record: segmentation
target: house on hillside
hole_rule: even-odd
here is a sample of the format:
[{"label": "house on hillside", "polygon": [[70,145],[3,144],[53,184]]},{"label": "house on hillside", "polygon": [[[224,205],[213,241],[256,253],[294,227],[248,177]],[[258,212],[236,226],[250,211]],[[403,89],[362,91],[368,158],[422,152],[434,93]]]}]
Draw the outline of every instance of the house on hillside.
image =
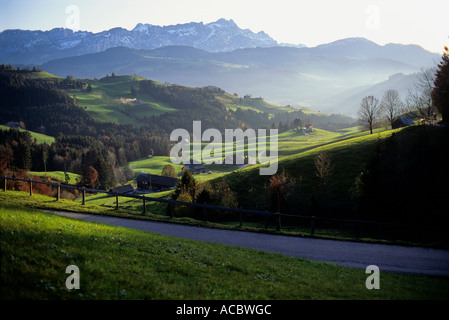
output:
[{"label": "house on hillside", "polygon": [[186,170],[192,171],[190,172],[193,174],[206,174],[211,172],[205,168],[204,165],[200,164],[196,164],[190,163],[192,164],[185,164],[181,171]]},{"label": "house on hillside", "polygon": [[126,194],[130,193],[134,191],[134,187],[130,185],[123,185],[125,186],[120,186],[115,188],[111,188],[110,191],[114,193],[121,194]]},{"label": "house on hillside", "polygon": [[410,118],[406,117],[400,117],[392,122],[392,129],[395,129],[408,126],[411,125],[415,124],[414,123]]},{"label": "house on hillside", "polygon": [[177,178],[162,176],[154,175],[143,172],[137,178],[137,188],[152,191],[165,191],[169,190],[174,189],[178,180]]},{"label": "house on hillside", "polygon": [[6,126],[11,127],[9,128],[19,129],[21,128],[18,122],[15,122],[11,121],[7,123]]},{"label": "house on hillside", "polygon": [[[223,163],[223,166],[227,167],[228,166],[235,166],[243,164],[245,164],[245,158],[243,156],[235,154],[231,155],[229,155],[225,157],[225,159]],[[248,159],[246,160],[247,162],[248,160]]]},{"label": "house on hillside", "polygon": [[314,132],[314,129],[312,124],[308,124],[306,125],[305,126],[305,132],[308,133]]}]

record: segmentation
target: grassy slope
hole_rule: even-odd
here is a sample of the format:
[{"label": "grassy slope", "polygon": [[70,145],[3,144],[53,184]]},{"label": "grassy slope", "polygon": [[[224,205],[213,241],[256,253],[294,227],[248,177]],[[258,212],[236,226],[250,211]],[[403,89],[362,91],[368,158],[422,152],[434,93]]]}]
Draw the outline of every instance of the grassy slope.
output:
[{"label": "grassy slope", "polygon": [[[22,129],[18,129],[21,131],[26,131],[30,132],[32,140],[36,139],[37,143],[40,144],[45,143],[49,145],[50,145],[55,142],[55,138],[53,137],[38,133]],[[4,126],[5,125],[0,125],[0,130],[10,130],[10,127]]]},{"label": "grassy slope", "polygon": [[[379,140],[389,137],[395,130],[390,130],[370,135],[364,134],[360,136],[357,132],[350,134],[337,135],[333,133],[322,135],[322,144],[319,140],[309,141],[310,145],[299,137],[295,143],[293,139],[287,144],[279,143],[280,154],[292,154],[279,159],[278,172],[284,169],[296,180],[297,191],[295,200],[308,203],[310,200],[318,181],[317,180],[314,160],[320,151],[327,151],[332,159],[333,173],[330,180],[329,193],[335,203],[350,201],[350,191],[356,178],[364,168],[364,164],[372,154]],[[243,205],[251,204],[264,203],[266,194],[265,188],[271,176],[259,176],[259,165],[236,171],[228,175],[227,179],[232,189],[236,191],[239,196],[239,203]]]},{"label": "grassy slope", "polygon": [[153,115],[159,115],[163,113],[177,110],[165,104],[150,98],[145,95],[138,95],[137,98],[145,102],[136,105],[128,101],[120,100],[120,98],[131,99],[130,89],[132,84],[138,90],[138,85],[137,81],[143,80],[143,78],[136,76],[117,76],[104,79],[90,82],[92,87],[92,91],[88,92],[84,90],[68,90],[67,92],[71,97],[76,96],[79,105],[83,107],[87,107],[87,112],[96,120],[101,121],[112,122],[120,124],[131,124],[136,125],[136,119],[129,115],[131,114],[138,118],[142,119],[146,116],[149,117]]},{"label": "grassy slope", "polygon": [[[176,109],[165,103],[153,98],[146,94],[142,94],[138,92],[138,81],[146,80],[139,76],[118,76],[100,79],[99,81],[90,81],[92,88],[91,93],[84,90],[66,90],[71,97],[76,96],[79,105],[88,108],[86,109],[94,119],[122,124],[136,124],[136,118],[141,120],[145,117],[156,116],[168,112],[176,111]],[[234,110],[238,107],[244,109],[250,109],[259,112],[266,112],[272,115],[282,112],[295,110],[271,104],[261,99],[242,99],[226,93],[217,93],[215,97],[227,107]],[[130,91],[132,84],[137,91],[137,99],[144,101],[144,103],[136,105],[125,102],[119,98],[131,98]],[[130,112],[133,116],[129,116]]]},{"label": "grassy slope", "polygon": [[[92,88],[91,93],[84,90],[68,90],[66,91],[71,97],[76,96],[79,106],[87,107],[87,111],[95,120],[111,122],[122,124],[136,124],[136,118],[143,120],[144,117],[150,117],[154,115],[159,115],[168,112],[176,111],[176,109],[145,94],[137,93],[137,99],[144,101],[144,103],[136,105],[119,98],[131,99],[130,90],[132,85],[138,90],[138,81],[145,79],[138,76],[117,76],[102,79],[98,81],[90,81]],[[226,93],[222,94],[217,94],[217,99],[224,103],[229,108],[235,109],[237,106],[246,109],[250,109],[262,112],[267,112],[272,114],[285,111],[285,108],[270,104],[260,99],[241,99]]]},{"label": "grassy slope", "polygon": [[[29,171],[28,173],[31,175],[35,175],[44,178],[49,177],[47,178],[53,179],[59,181],[65,181],[65,176],[63,171],[53,171],[43,172]],[[78,174],[76,174],[68,172],[69,178],[69,184],[76,184],[77,180],[78,180],[82,177]]]},{"label": "grassy slope", "polygon": [[[370,156],[379,140],[389,137],[394,131],[379,132],[372,135],[353,128],[353,130],[344,130],[341,134],[318,129],[312,134],[305,136],[294,131],[285,132],[279,136],[279,162],[278,173],[284,168],[296,179],[298,189],[296,196],[292,203],[302,203],[307,205],[315,191],[317,180],[315,174],[314,159],[320,151],[327,150],[333,159],[334,173],[331,179],[330,191],[332,198],[337,204],[350,201],[350,190],[356,178],[363,168],[364,162]],[[242,169],[235,167],[225,167],[221,165],[205,165],[214,174],[208,175],[203,174],[194,176],[197,182],[212,181],[226,177],[232,188],[237,194],[240,207],[249,208],[266,202],[266,192],[265,187],[269,180],[270,176],[259,176],[259,165],[249,167]],[[129,166],[137,173],[143,171],[154,174],[160,175],[163,165],[171,163],[169,157],[154,157],[150,159],[146,159],[130,162]],[[89,203],[114,208],[115,201],[109,197],[102,195],[93,195],[88,197]],[[141,201],[132,199],[124,199],[119,202],[131,210],[141,211]],[[148,203],[148,210],[155,213],[165,214],[165,206],[158,203]],[[168,197],[170,192],[165,192],[150,195],[158,197]],[[176,172],[180,172],[182,165],[175,165]]]},{"label": "grassy slope", "polygon": [[[381,273],[381,290],[366,290],[365,285],[366,276],[365,271],[247,249],[175,238],[139,231],[68,219],[30,209],[1,205],[0,216],[1,246],[1,299],[228,299],[232,300],[255,299],[448,299],[449,280],[444,278],[428,277]],[[65,288],[66,267],[73,264],[80,268],[80,289],[69,291]]]},{"label": "grassy slope", "polygon": [[[350,129],[346,129],[341,132],[332,132],[316,128],[313,133],[305,135],[292,130],[280,134],[278,138],[279,154],[279,172],[285,167],[298,182],[302,179],[304,188],[311,190],[314,182],[314,165],[313,160],[319,151],[329,150],[336,163],[334,163],[336,175],[334,181],[342,180],[338,183],[344,188],[343,193],[348,190],[363,167],[363,163],[371,153],[378,139],[383,139],[391,135],[395,131],[379,129],[371,136],[368,131],[362,132],[355,127]],[[265,194],[264,187],[270,177],[259,176],[259,165],[253,166],[242,169],[235,167],[225,167],[221,165],[206,165],[205,167],[211,170],[212,175],[196,175],[195,179],[202,181],[213,180],[226,176],[233,188],[238,192],[241,203],[244,207],[251,203],[264,201]],[[164,164],[171,164],[170,158],[157,156],[150,159],[143,159],[131,162],[129,166],[137,173],[141,171],[160,175]],[[176,172],[180,172],[182,165],[175,165]],[[253,186],[255,194],[247,193]],[[245,154],[249,146],[245,145]],[[206,144],[201,146],[204,148]]]},{"label": "grassy slope", "polygon": [[259,112],[264,112],[268,113],[272,115],[276,113],[291,111],[291,110],[284,107],[274,105],[267,102],[261,99],[243,99],[226,93],[217,95],[217,99],[223,103],[227,108],[234,110],[238,108],[251,110]]},{"label": "grassy slope", "polygon": [[[156,175],[161,175],[162,169],[165,165],[170,164],[174,166],[177,173],[180,174],[183,165],[173,165],[169,156],[155,156],[152,159],[146,158],[135,161],[129,162],[129,167],[134,170],[137,174],[140,172],[145,172]],[[234,166],[226,167],[219,165],[205,165],[205,168],[210,170],[212,174],[203,174],[194,176],[196,180],[201,181],[205,181],[217,178],[222,176],[238,168]]]},{"label": "grassy slope", "polygon": [[[86,110],[95,120],[123,124],[127,124],[140,125],[145,123],[144,117],[156,116],[168,112],[177,111],[173,107],[146,94],[142,94],[138,92],[138,82],[145,79],[136,75],[125,75],[105,78],[96,81],[88,80],[83,81],[90,83],[92,87],[92,91],[88,93],[85,89],[69,90],[64,90],[68,95],[72,97],[76,96],[79,105],[86,108]],[[215,96],[217,100],[221,101],[227,108],[235,110],[236,108],[249,109],[259,112],[265,112],[273,116],[278,113],[299,110],[294,108],[288,108],[271,104],[260,98],[256,98],[246,99],[234,96],[225,92],[217,92]],[[46,72],[35,72],[28,75],[32,78],[45,80],[59,78]],[[137,89],[137,98],[145,103],[135,104],[124,100],[132,98],[130,92],[131,86]],[[327,115],[305,108],[298,108],[307,114]]]},{"label": "grassy slope", "polygon": [[44,71],[40,71],[38,72],[31,72],[26,74],[25,77],[29,78],[30,79],[63,79],[59,77]]}]

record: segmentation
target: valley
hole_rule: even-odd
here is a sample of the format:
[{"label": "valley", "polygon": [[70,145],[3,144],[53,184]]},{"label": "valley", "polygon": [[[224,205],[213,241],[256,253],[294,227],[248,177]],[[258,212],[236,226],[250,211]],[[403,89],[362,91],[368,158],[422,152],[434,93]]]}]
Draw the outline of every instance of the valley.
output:
[{"label": "valley", "polygon": [[[400,272],[394,274],[394,255],[416,246],[435,259],[446,259],[449,246],[447,209],[449,141],[447,118],[447,82],[448,48],[443,56],[413,44],[377,43],[360,36],[344,38],[311,47],[279,43],[263,31],[256,32],[239,27],[233,19],[222,19],[205,23],[194,22],[160,26],[141,22],[133,28],[116,27],[93,32],[64,28],[31,31],[18,29],[0,31],[0,173],[1,299],[141,300],[238,299],[276,300],[291,299],[447,299],[447,272],[407,274],[407,270],[426,270],[421,257],[402,258]],[[81,268],[82,290],[64,287],[60,277],[67,265]],[[357,262],[339,254],[345,244],[380,252]],[[372,290],[364,269],[382,264],[382,290]],[[163,235],[161,224],[186,231],[182,234]],[[108,225],[106,218],[124,222],[129,228]],[[280,240],[282,250],[270,251],[273,239]],[[218,245],[213,238],[220,235],[227,240]],[[92,222],[76,220],[81,216],[92,218]],[[155,229],[136,230],[145,224]],[[307,254],[300,246],[311,245]],[[177,162],[188,151],[185,161]],[[189,240],[201,235],[213,236]]]}]

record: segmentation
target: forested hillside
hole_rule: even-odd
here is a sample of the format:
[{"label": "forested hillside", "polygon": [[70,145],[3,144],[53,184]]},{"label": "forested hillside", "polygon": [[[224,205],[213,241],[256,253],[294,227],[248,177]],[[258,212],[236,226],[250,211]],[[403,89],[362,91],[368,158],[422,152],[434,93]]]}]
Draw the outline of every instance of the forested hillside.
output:
[{"label": "forested hillside", "polygon": [[[3,65],[0,69],[0,117],[4,126],[9,122],[22,123],[25,129],[55,137],[55,144],[34,144],[27,134],[2,132],[2,146],[5,155],[2,159],[2,170],[65,171],[83,175],[90,166],[96,169],[99,177],[96,187],[106,189],[127,180],[127,163],[150,155],[168,156],[170,148],[169,134],[175,129],[184,128],[191,132],[193,120],[202,120],[204,129],[215,128],[221,131],[231,128],[277,128],[280,133],[308,123],[313,123],[323,128],[338,129],[353,125],[353,119],[348,117],[307,112],[303,109],[274,106],[260,98],[242,97],[229,94],[217,87],[193,88],[170,84],[163,84],[138,77],[126,77],[111,75],[99,80],[94,80],[53,77],[39,70],[22,70]],[[107,115],[114,112],[125,116],[114,121],[105,121]],[[162,106],[158,112],[150,112],[157,106]],[[26,153],[25,157],[19,156],[18,152]]]}]

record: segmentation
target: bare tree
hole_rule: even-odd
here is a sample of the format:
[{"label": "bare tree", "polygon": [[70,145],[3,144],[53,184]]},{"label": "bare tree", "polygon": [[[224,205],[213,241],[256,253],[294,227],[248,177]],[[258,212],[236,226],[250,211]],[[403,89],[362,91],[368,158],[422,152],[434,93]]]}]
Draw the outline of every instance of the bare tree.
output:
[{"label": "bare tree", "polygon": [[379,100],[372,95],[364,97],[361,102],[361,106],[358,112],[358,119],[362,124],[366,124],[369,128],[371,134],[373,133],[373,129],[374,125],[377,121],[380,115],[380,105]]},{"label": "bare tree", "polygon": [[381,112],[389,122],[391,126],[393,123],[404,111],[404,105],[401,99],[397,90],[389,90],[385,92],[381,102]]},{"label": "bare tree", "polygon": [[328,188],[330,178],[332,174],[334,169],[332,163],[331,157],[326,151],[322,151],[316,156],[314,160],[316,172],[315,174],[319,179],[319,186],[321,201],[323,201]]},{"label": "bare tree", "polygon": [[433,67],[425,69],[422,69],[420,73],[416,74],[416,77],[412,88],[409,88],[409,93],[407,99],[407,103],[410,107],[411,111],[419,118],[427,120],[432,118],[436,114],[437,110],[433,103],[432,98],[432,93],[434,86],[435,77],[436,69]]}]

